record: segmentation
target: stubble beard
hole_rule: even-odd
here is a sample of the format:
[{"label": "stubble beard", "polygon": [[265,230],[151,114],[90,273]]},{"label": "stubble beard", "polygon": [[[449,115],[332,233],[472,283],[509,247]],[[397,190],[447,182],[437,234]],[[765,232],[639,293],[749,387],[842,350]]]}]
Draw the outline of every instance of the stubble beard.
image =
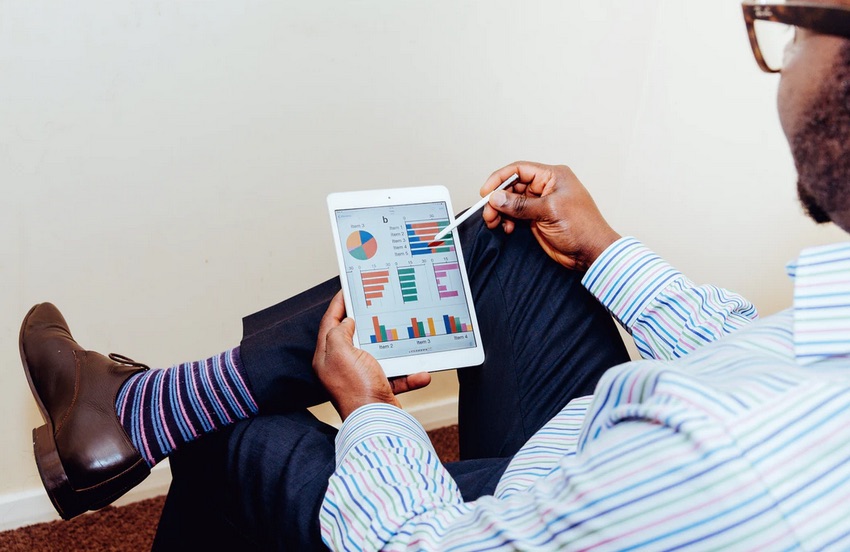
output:
[{"label": "stubble beard", "polygon": [[834,222],[846,230],[850,225],[850,220],[837,220],[850,216],[850,43],[842,48],[834,70],[821,87],[821,91],[805,114],[801,128],[792,138],[791,147],[798,175],[798,195],[805,212],[817,223]]}]

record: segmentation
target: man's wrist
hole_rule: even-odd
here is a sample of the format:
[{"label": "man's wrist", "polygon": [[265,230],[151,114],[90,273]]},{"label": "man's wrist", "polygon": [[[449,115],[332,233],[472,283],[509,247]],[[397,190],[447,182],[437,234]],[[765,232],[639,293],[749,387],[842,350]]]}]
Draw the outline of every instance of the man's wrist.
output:
[{"label": "man's wrist", "polygon": [[609,227],[608,231],[599,233],[595,236],[594,241],[588,249],[585,258],[585,263],[588,270],[604,252],[612,245],[621,239],[621,235]]},{"label": "man's wrist", "polygon": [[376,404],[384,404],[400,408],[400,405],[394,396],[391,398],[364,397],[353,398],[349,398],[345,401],[339,403],[336,407],[338,413],[343,421],[344,421],[357,410],[365,406]]}]

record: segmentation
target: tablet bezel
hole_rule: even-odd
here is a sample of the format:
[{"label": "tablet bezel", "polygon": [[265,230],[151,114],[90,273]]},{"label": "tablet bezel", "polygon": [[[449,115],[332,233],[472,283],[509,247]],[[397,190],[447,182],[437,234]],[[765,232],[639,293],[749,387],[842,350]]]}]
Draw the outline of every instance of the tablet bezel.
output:
[{"label": "tablet bezel", "polygon": [[[455,219],[451,204],[449,191],[443,186],[422,186],[418,187],[331,193],[327,198],[327,202],[344,299],[347,313],[353,318],[354,311],[350,288],[346,276],[346,266],[342,242],[337,222],[336,212],[340,210],[371,208],[441,202],[445,203],[448,218],[451,224]],[[484,350],[459,237],[456,228],[452,235],[460,269],[460,274],[476,346],[456,350],[414,354],[378,360],[388,377],[401,376],[423,371],[432,372],[480,365],[484,360]],[[355,347],[361,348],[355,331],[353,342]]]}]

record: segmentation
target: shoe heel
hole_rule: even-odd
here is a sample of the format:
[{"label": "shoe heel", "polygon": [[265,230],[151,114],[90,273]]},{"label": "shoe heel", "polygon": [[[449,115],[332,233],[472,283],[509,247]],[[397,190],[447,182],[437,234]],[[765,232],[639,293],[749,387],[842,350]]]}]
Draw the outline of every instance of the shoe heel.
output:
[{"label": "shoe heel", "polygon": [[74,504],[74,491],[69,482],[59,457],[51,429],[46,425],[33,429],[33,442],[34,454],[39,474],[46,491],[53,505],[62,518],[67,520],[81,513],[85,510]]},{"label": "shoe heel", "polygon": [[129,468],[98,486],[87,489],[73,489],[60,459],[52,432],[47,424],[33,430],[33,444],[37,467],[45,489],[54,507],[63,519],[69,520],[89,510],[96,510],[107,506],[145,479],[151,473],[148,465],[141,459]]}]

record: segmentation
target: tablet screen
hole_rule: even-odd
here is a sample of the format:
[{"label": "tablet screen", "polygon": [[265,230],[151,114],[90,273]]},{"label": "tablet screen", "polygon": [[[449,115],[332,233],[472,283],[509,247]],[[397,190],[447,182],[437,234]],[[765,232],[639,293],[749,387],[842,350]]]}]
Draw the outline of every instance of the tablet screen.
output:
[{"label": "tablet screen", "polygon": [[378,359],[471,348],[476,345],[455,246],[451,234],[439,242],[432,242],[435,235],[450,222],[445,201],[414,204],[337,210],[334,212],[351,299],[359,346]]}]

